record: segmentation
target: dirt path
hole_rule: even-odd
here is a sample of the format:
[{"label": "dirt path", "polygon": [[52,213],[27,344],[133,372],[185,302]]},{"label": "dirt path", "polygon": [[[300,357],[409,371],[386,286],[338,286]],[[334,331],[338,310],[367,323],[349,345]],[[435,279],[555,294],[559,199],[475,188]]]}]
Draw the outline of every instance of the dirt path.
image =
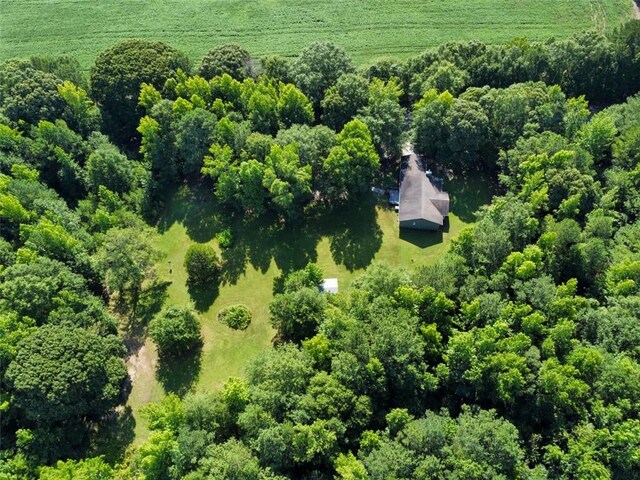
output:
[{"label": "dirt path", "polygon": [[640,19],[640,6],[638,1],[634,0],[632,0],[633,8],[633,18],[636,19]]}]

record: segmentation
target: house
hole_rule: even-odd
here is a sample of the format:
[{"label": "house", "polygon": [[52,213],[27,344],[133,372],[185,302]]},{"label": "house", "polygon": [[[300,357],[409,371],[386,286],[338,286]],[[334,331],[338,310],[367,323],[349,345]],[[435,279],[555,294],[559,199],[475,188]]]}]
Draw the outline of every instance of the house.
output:
[{"label": "house", "polygon": [[449,213],[450,200],[448,193],[442,191],[442,182],[433,176],[430,171],[426,171],[423,162],[414,154],[410,154],[404,161],[401,173],[399,203],[399,218],[400,228],[416,229],[437,231],[442,228]]}]

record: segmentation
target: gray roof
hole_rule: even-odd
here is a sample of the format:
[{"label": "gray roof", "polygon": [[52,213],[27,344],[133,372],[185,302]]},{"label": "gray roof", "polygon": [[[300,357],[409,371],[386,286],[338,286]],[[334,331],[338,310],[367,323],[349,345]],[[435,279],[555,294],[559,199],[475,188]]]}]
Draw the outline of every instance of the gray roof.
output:
[{"label": "gray roof", "polygon": [[406,165],[401,174],[399,217],[400,222],[412,220],[423,219],[442,226],[445,218],[449,213],[449,194],[441,190],[440,183],[433,180],[426,172],[423,164],[414,153],[407,158]]}]

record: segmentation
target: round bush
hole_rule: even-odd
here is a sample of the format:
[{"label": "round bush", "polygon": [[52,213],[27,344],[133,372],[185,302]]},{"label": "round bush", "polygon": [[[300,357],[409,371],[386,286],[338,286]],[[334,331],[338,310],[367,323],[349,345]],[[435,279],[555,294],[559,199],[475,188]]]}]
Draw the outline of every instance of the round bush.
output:
[{"label": "round bush", "polygon": [[208,245],[198,244],[194,244],[189,247],[186,253],[184,264],[188,277],[188,283],[196,285],[203,285],[217,280],[217,275],[219,267],[219,261],[218,256],[214,249]]},{"label": "round bush", "polygon": [[250,310],[245,305],[232,305],[221,310],[218,314],[218,320],[233,329],[238,330],[246,330],[251,323],[252,315]]},{"label": "round bush", "polygon": [[201,345],[200,325],[196,317],[191,310],[185,307],[170,306],[155,317],[151,322],[149,326],[149,334],[152,339],[157,345],[160,356],[171,356],[175,357],[183,355],[195,349]]}]

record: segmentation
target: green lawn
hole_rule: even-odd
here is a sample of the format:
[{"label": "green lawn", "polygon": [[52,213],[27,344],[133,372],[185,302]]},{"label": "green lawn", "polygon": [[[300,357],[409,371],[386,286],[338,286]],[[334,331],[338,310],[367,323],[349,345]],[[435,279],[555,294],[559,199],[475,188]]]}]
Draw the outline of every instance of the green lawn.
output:
[{"label": "green lawn", "polygon": [[[208,191],[183,189],[173,197],[160,224],[157,245],[164,255],[157,268],[159,284],[165,300],[174,304],[193,304],[200,312],[204,342],[201,354],[192,359],[167,366],[159,363],[153,344],[147,340],[137,354],[129,360],[129,369],[134,382],[128,402],[136,419],[136,437],[138,441],[146,437],[147,429],[139,414],[140,407],[150,402],[159,400],[166,392],[173,391],[182,394],[188,390],[215,391],[231,375],[241,375],[249,361],[272,344],[273,332],[268,321],[268,304],[271,298],[274,279],[284,272],[303,267],[310,261],[318,263],[327,277],[338,277],[341,289],[348,288],[352,279],[375,259],[410,268],[435,261],[446,251],[452,238],[464,227],[473,222],[473,211],[490,201],[490,186],[482,179],[477,178],[466,182],[452,180],[446,184],[452,198],[449,232],[443,233],[416,232],[399,235],[396,213],[381,200],[372,196],[354,206],[346,207],[331,215],[310,215],[311,219],[298,228],[283,228],[266,220],[247,223],[238,218],[229,220],[221,212]],[[215,246],[214,234],[229,224],[236,238],[233,247],[220,253],[224,263],[220,287],[207,292],[188,292],[183,264],[185,251],[192,242],[210,243]],[[218,322],[216,317],[220,308],[241,302],[251,309],[254,321],[245,332],[234,331]]]},{"label": "green lawn", "polygon": [[0,59],[38,54],[68,54],[76,56],[85,68],[89,67],[98,52],[122,39],[141,38],[166,41],[185,51],[197,62],[207,50],[218,44],[232,42],[243,44],[255,57],[274,52],[292,57],[313,40],[332,40],[346,48],[358,63],[366,63],[380,57],[405,57],[450,40],[480,40],[488,42],[504,42],[519,35],[539,40],[553,36],[560,37],[595,26],[610,27],[631,16],[631,0],[477,0],[472,2],[459,0],[284,0],[98,0],[6,0],[1,3],[0,28]]}]

